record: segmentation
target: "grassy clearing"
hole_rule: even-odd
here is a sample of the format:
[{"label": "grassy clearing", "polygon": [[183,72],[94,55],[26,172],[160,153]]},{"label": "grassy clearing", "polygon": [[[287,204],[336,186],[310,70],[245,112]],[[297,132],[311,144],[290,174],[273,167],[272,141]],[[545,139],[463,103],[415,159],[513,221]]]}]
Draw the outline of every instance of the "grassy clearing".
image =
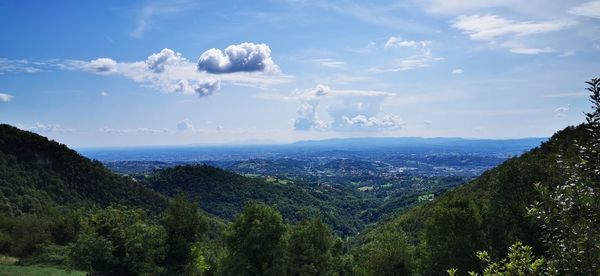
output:
[{"label": "grassy clearing", "polygon": [[0,267],[0,276],[83,276],[87,274],[85,272],[75,271],[67,272],[69,271],[53,268],[29,266],[6,265],[2,264]]}]

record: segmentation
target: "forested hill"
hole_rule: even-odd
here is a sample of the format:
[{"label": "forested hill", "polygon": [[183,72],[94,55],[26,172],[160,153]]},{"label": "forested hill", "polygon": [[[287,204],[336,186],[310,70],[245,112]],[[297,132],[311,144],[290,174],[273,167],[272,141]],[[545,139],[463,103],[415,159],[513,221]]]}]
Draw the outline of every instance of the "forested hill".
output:
[{"label": "forested hill", "polygon": [[[434,201],[417,206],[390,220],[377,225],[359,237],[355,250],[359,260],[385,272],[386,267],[393,271],[398,267],[403,267],[412,272],[417,272],[424,275],[446,275],[446,269],[457,268],[463,272],[480,269],[482,262],[475,257],[475,252],[485,250],[496,260],[506,255],[508,249],[513,243],[520,241],[533,247],[538,255],[542,255],[546,248],[542,242],[541,230],[527,211],[540,196],[535,187],[536,182],[549,188],[564,183],[566,177],[558,162],[559,156],[564,163],[577,162],[579,151],[577,144],[583,145],[590,141],[590,136],[584,124],[576,127],[570,127],[558,132],[548,141],[519,157],[512,158],[473,181],[451,191]],[[404,246],[397,246],[396,256],[403,256],[392,261],[372,252],[379,245],[390,243],[390,236]]]},{"label": "forested hill", "polygon": [[63,145],[31,132],[21,130],[9,125],[1,124],[0,132],[0,212],[12,215],[30,212],[50,206],[57,205],[106,207],[111,204],[120,204],[144,208],[149,210],[158,211],[166,208],[167,202],[165,197],[128,178],[115,174],[104,167],[100,162],[92,161]]},{"label": "forested hill", "polygon": [[293,221],[305,215],[304,213],[322,214],[327,222],[339,233],[345,235],[355,234],[366,224],[361,216],[361,210],[375,207],[376,203],[358,192],[350,188],[325,185],[315,185],[278,179],[274,179],[270,181],[260,178],[251,178],[217,168],[205,165],[192,165],[188,166],[179,166],[159,171],[144,180],[145,185],[167,196],[174,196],[182,192],[195,199],[200,200],[200,207],[208,213],[227,220],[231,219],[243,209],[246,204],[252,201],[262,202],[276,207],[286,219]]}]

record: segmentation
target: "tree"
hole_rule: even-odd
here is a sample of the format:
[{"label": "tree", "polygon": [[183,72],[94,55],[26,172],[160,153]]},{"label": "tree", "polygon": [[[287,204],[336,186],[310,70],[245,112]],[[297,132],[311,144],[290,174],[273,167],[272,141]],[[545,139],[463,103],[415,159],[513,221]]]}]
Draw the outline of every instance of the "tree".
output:
[{"label": "tree", "polygon": [[579,145],[580,153],[577,162],[571,164],[559,156],[559,163],[565,173],[566,181],[552,190],[541,185],[537,185],[541,197],[529,211],[539,222],[544,232],[544,242],[548,248],[549,255],[556,263],[561,272],[565,274],[596,275],[600,274],[600,134],[600,77],[585,83],[591,85],[588,89],[591,93],[592,112],[586,113],[587,129],[589,133],[590,141]]},{"label": "tree", "polygon": [[402,232],[385,231],[379,235],[372,241],[366,244],[361,250],[359,254],[359,262],[356,269],[356,274],[361,275],[412,275],[415,269],[415,250],[413,246],[409,244],[407,236]]},{"label": "tree", "polygon": [[206,219],[200,211],[198,203],[189,202],[183,193],[174,198],[165,212],[163,221],[162,222],[167,234],[167,240],[168,248],[164,263],[171,274],[181,274],[194,268],[194,265],[201,256],[197,256],[199,251],[193,247],[199,248],[198,243],[204,239],[207,231],[207,223]]},{"label": "tree", "polygon": [[[543,258],[536,258],[533,254],[532,247],[524,245],[520,242],[518,242],[509,247],[508,257],[497,262],[492,262],[489,254],[485,251],[477,252],[476,257],[486,265],[482,273],[483,276],[490,276],[537,275],[557,275],[557,271]],[[447,271],[450,276],[454,276],[458,275],[458,269],[448,269]],[[469,272],[469,275],[474,276],[480,275],[479,273],[473,272]]]},{"label": "tree", "polygon": [[242,213],[238,214],[225,234],[225,241],[229,254],[224,261],[225,274],[230,275],[282,275],[282,257],[284,252],[283,241],[283,236],[286,230],[280,213],[267,205],[260,203],[250,203],[244,209]]},{"label": "tree", "polygon": [[443,272],[449,267],[457,267],[462,270],[471,270],[479,267],[478,262],[472,255],[472,253],[485,248],[485,234],[483,230],[483,217],[479,206],[473,200],[459,199],[449,202],[441,203],[434,207],[426,220],[423,236],[419,247],[422,260],[422,267],[424,274],[438,274]]},{"label": "tree", "polygon": [[289,229],[289,234],[287,244],[287,257],[286,264],[290,275],[328,275],[331,268],[332,256],[332,248],[334,241],[331,231],[327,225],[323,221],[321,217],[309,219],[304,219]]},{"label": "tree", "polygon": [[156,274],[162,272],[158,265],[164,257],[165,249],[165,232],[162,227],[145,221],[141,210],[135,210],[124,207],[109,207],[91,214],[83,218],[81,224],[81,230],[71,250],[71,258],[76,268],[90,271],[90,273],[100,275],[133,275]]}]

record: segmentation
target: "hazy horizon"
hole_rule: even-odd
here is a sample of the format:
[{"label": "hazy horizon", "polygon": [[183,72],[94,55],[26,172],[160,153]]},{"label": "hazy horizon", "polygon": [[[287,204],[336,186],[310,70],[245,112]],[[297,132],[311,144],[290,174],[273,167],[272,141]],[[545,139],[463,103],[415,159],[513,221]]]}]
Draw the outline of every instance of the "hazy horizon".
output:
[{"label": "hazy horizon", "polygon": [[546,140],[551,137],[528,137],[506,138],[489,138],[467,137],[427,137],[405,136],[365,137],[354,137],[332,138],[290,141],[258,140],[234,141],[227,143],[188,144],[165,144],[143,145],[122,145],[100,146],[93,146],[73,147],[73,149],[78,150],[131,149],[140,149],[161,148],[165,149],[172,148],[198,148],[241,147],[279,146],[286,146],[305,143],[336,141],[344,141],[356,139],[372,139],[374,141],[380,138],[386,139],[386,138],[403,140],[401,139],[421,139],[425,140],[448,139],[457,139],[467,141],[513,141],[536,140]]}]

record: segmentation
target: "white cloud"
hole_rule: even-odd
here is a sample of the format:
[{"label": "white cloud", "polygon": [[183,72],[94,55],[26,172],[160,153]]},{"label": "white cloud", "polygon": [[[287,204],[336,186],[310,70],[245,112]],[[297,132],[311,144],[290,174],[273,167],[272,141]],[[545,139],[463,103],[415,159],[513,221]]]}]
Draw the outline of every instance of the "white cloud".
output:
[{"label": "white cloud", "polygon": [[574,56],[576,53],[576,51],[565,51],[563,52],[557,56],[561,57],[567,57]]},{"label": "white cloud", "polygon": [[99,94],[104,97],[105,97],[109,96],[108,92],[104,91],[103,91]]},{"label": "white cloud", "polygon": [[165,1],[150,3],[141,8],[136,23],[134,30],[131,32],[131,36],[137,38],[141,38],[146,30],[157,17],[175,13],[184,11],[189,9],[196,4],[192,1],[180,0],[174,1]]},{"label": "white cloud", "polygon": [[316,107],[317,109],[318,102],[310,103],[306,102],[301,104],[297,110],[297,114],[294,120],[294,129],[297,130],[312,130],[310,129],[321,130],[327,128],[327,124],[317,118]]},{"label": "white cloud", "polygon": [[230,45],[223,51],[214,48],[206,51],[199,58],[197,66],[199,71],[204,71],[209,73],[218,74],[240,72],[277,72],[278,68],[271,57],[271,50],[269,46],[265,44],[243,43],[236,45]]},{"label": "white cloud", "polygon": [[153,54],[147,58],[146,63],[149,70],[155,73],[160,73],[164,72],[166,66],[179,65],[188,61],[183,57],[182,57],[181,53],[177,53],[170,49],[164,48],[161,52]]},{"label": "white cloud", "polygon": [[345,62],[329,58],[323,58],[319,59],[315,59],[311,60],[313,61],[324,67],[337,68],[343,67],[345,64]]},{"label": "white cloud", "polygon": [[585,97],[589,96],[589,93],[585,92],[567,92],[566,93],[562,93],[548,94],[543,96],[546,98],[556,98],[573,97]]},{"label": "white cloud", "polygon": [[577,24],[577,22],[569,20],[541,21],[542,22],[526,21],[517,21],[505,18],[495,15],[476,15],[464,16],[458,16],[452,26],[460,30],[472,40],[486,42],[491,46],[499,46],[507,49],[511,52],[517,54],[535,54],[555,52],[555,50],[548,47],[532,47],[524,45],[522,41],[525,37],[557,31],[565,29]]},{"label": "white cloud", "polygon": [[199,133],[222,132],[223,128],[221,126],[217,126],[213,131],[207,129],[197,128],[192,124],[190,120],[186,118],[186,119],[181,120],[176,126],[176,130],[179,132],[184,133]]},{"label": "white cloud", "polygon": [[346,131],[378,130],[385,129],[397,129],[402,127],[404,123],[398,116],[390,115],[386,115],[381,118],[373,117],[369,117],[365,115],[361,114],[353,117],[342,116],[342,123],[337,126],[338,128],[342,127]]},{"label": "white cloud", "polygon": [[11,95],[10,94],[0,93],[0,102],[10,102],[14,97]]},{"label": "white cloud", "polygon": [[68,132],[72,132],[75,130],[71,128],[66,128],[62,127],[58,124],[43,124],[39,122],[32,126],[27,126],[19,124],[17,126],[18,128],[29,131],[39,133],[49,133]]},{"label": "white cloud", "polygon": [[533,22],[529,21],[525,21],[521,22],[508,19],[494,15],[473,15],[469,16],[459,16],[452,26],[455,28],[460,30],[474,40],[485,41],[492,41],[497,38],[509,35],[520,36],[526,36],[536,34],[540,34],[560,30],[567,28],[575,24],[575,22],[566,20],[558,21]]},{"label": "white cloud", "polygon": [[170,49],[166,48],[157,53],[153,54],[143,61],[129,62],[118,62],[109,58],[101,58],[90,61],[70,60],[56,62],[55,66],[64,70],[81,70],[102,75],[120,75],[146,86],[172,93],[195,94],[199,96],[205,96],[210,95],[219,90],[221,82],[241,86],[261,88],[290,82],[294,77],[280,74],[261,74],[244,72],[216,75],[197,71],[197,65],[189,61],[180,54]]},{"label": "white cloud", "polygon": [[344,98],[373,97],[380,97],[382,98],[394,96],[393,93],[371,90],[354,90],[348,89],[344,90],[332,89],[329,86],[318,84],[315,88],[296,91],[288,95],[276,94],[259,94],[256,98],[268,100],[293,101],[327,100]]},{"label": "white cloud", "polygon": [[551,53],[556,51],[550,48],[512,48],[508,50],[512,53],[518,54],[522,54],[533,55],[543,53]]},{"label": "white cloud", "polygon": [[0,75],[8,73],[36,73],[44,71],[41,67],[45,65],[45,62],[40,61],[20,60],[13,60],[5,58],[0,58]]},{"label": "white cloud", "polygon": [[422,122],[426,125],[430,125],[434,123],[430,120],[425,120]]},{"label": "white cloud", "polygon": [[432,0],[428,2],[425,1],[426,5],[426,10],[431,13],[436,13],[449,14],[480,9],[502,6],[506,6],[515,2],[514,0],[488,0],[484,1],[478,0]]},{"label": "white cloud", "polygon": [[432,41],[425,40],[427,41],[404,40],[403,40],[398,37],[391,36],[387,41],[384,46],[386,48],[414,48],[423,49],[428,47],[432,42]]},{"label": "white cloud", "polygon": [[218,80],[214,80],[206,79],[208,80],[197,81],[193,86],[193,90],[197,95],[202,96],[207,96],[220,89],[220,83]]},{"label": "white cloud", "polygon": [[569,107],[559,107],[554,110],[555,117],[567,117],[570,109]]},{"label": "white cloud", "polygon": [[128,128],[122,129],[106,128],[102,128],[97,130],[97,132],[111,134],[120,134],[141,133],[151,134],[158,133],[166,133],[170,131],[167,129],[162,129],[142,128]]},{"label": "white cloud", "polygon": [[373,73],[390,72],[395,72],[411,70],[413,69],[429,67],[432,63],[445,60],[442,58],[433,56],[429,47],[432,43],[432,41],[424,40],[425,41],[404,40],[391,36],[385,44],[385,48],[409,48],[419,53],[407,57],[395,60],[391,66],[387,68],[372,68],[368,70]]},{"label": "white cloud", "polygon": [[77,70],[82,70],[102,75],[113,74],[118,74],[137,82],[167,92],[174,93],[195,94],[199,96],[211,95],[216,90],[220,89],[219,80],[198,72],[195,72],[193,64],[186,61],[169,49],[164,49],[159,53],[153,54],[144,61],[132,62],[117,62],[111,59],[104,58],[93,60],[89,62],[76,60],[74,61],[68,61],[64,63],[64,69]]},{"label": "white cloud", "polygon": [[590,1],[582,4],[573,8],[568,11],[570,14],[598,19],[600,19],[600,1],[596,0],[597,1]]},{"label": "white cloud", "polygon": [[[380,117],[382,101],[395,95],[392,93],[377,91],[361,90],[337,90],[321,84],[312,89],[293,93],[292,95],[282,99],[287,100],[300,100],[301,104],[298,109],[294,123],[295,130],[321,130],[344,131],[374,131],[400,128],[403,124],[402,120],[397,116],[388,114]],[[319,118],[317,108],[322,105],[322,110],[326,110],[327,114],[333,121],[327,122]]]},{"label": "white cloud", "polygon": [[459,68],[455,69],[454,69],[450,72],[453,74],[463,74],[463,70]]},{"label": "white cloud", "polygon": [[432,56],[431,51],[427,51],[421,54],[410,56],[403,59],[399,59],[394,62],[390,68],[372,68],[368,70],[373,73],[390,72],[397,72],[429,67],[432,63],[445,60],[444,58]]},{"label": "white cloud", "polygon": [[117,62],[114,60],[110,58],[99,58],[86,63],[82,64],[84,69],[90,72],[100,74],[107,74],[116,73],[117,71]]},{"label": "white cloud", "polygon": [[186,131],[192,131],[195,129],[193,125],[191,124],[190,120],[186,118],[187,119],[185,119],[181,121],[177,124],[176,129],[179,131],[185,132]]}]

